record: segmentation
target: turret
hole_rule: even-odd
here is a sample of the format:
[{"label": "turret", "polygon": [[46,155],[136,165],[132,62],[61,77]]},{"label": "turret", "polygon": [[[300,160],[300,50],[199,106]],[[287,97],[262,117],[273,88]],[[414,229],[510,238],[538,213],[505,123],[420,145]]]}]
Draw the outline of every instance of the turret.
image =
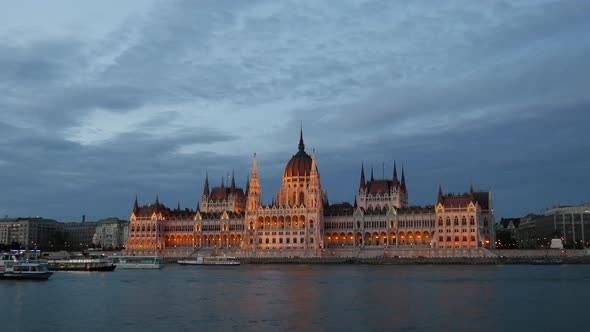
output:
[{"label": "turret", "polygon": [[250,180],[250,183],[248,187],[248,200],[247,209],[258,209],[261,205],[261,197],[259,181],[258,177],[257,168],[256,154],[254,154],[253,161],[252,172]]},{"label": "turret", "polygon": [[398,187],[400,186],[398,178],[397,170],[396,166],[396,162],[394,161],[393,178],[393,186],[397,188]]},{"label": "turret", "polygon": [[361,175],[360,179],[359,190],[366,189],[366,184],[364,170],[364,165],[362,162],[361,167]]},{"label": "turret", "polygon": [[139,210],[138,203],[137,195],[136,194],[133,208],[133,213],[136,214],[137,214],[138,210]]},{"label": "turret", "polygon": [[407,192],[406,185],[405,176],[404,167],[402,164],[402,171],[401,180],[401,184],[400,188],[403,193]]},{"label": "turret", "polygon": [[209,188],[208,177],[208,173],[206,173],[206,178],[203,192],[203,196],[204,196],[208,197],[209,195]]},{"label": "turret", "polygon": [[230,192],[231,194],[235,194],[236,188],[234,175],[234,171],[232,169],[232,176],[231,181]]}]

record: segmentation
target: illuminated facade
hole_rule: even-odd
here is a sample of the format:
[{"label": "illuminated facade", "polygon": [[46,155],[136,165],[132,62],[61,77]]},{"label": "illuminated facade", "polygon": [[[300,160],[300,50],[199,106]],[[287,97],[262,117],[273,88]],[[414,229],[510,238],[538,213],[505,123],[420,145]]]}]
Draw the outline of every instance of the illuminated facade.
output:
[{"label": "illuminated facade", "polygon": [[237,255],[279,256],[320,255],[359,255],[368,253],[393,254],[397,251],[410,250],[432,253],[436,255],[465,255],[467,250],[480,249],[494,243],[493,234],[494,217],[490,192],[473,192],[460,195],[443,195],[440,186],[437,204],[432,206],[410,207],[403,166],[399,180],[395,164],[392,178],[375,180],[372,169],[369,180],[365,179],[364,166],[361,166],[360,182],[354,205],[348,203],[328,204],[327,195],[322,189],[315,152],[311,156],[306,152],[302,133],[300,133],[298,151],[288,162],[283,175],[281,188],[270,205],[263,205],[256,156],[254,155],[251,174],[245,189],[236,187],[233,173],[230,186],[221,185],[210,190],[208,176],[206,177],[203,193],[196,210],[164,207],[157,198],[155,203],[140,207],[136,200],[130,217],[128,251],[139,254],[184,255],[207,249],[230,251]]}]

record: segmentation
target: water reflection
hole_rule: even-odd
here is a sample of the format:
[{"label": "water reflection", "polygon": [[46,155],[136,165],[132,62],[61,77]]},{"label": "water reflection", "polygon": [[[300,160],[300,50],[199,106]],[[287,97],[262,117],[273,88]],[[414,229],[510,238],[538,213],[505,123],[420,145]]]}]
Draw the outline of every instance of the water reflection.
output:
[{"label": "water reflection", "polygon": [[121,330],[157,331],[162,330],[219,330],[274,331],[278,330],[315,331],[427,330],[432,331],[479,330],[483,331],[582,328],[586,318],[580,306],[575,306],[576,301],[590,295],[590,266],[314,266],[284,266],[244,265],[237,268],[208,268],[171,266],[155,271],[121,271],[93,274],[56,273],[50,281],[42,283],[18,282],[0,282],[0,310],[9,319],[2,329],[11,330],[82,330],[86,331]]}]

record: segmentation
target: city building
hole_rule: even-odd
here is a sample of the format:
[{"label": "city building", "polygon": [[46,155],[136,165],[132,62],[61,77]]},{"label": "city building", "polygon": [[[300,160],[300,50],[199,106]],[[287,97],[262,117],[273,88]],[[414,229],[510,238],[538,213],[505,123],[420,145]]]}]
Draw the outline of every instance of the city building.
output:
[{"label": "city building", "polygon": [[210,190],[207,175],[202,195],[196,209],[169,208],[160,203],[157,196],[155,203],[140,207],[136,198],[130,218],[127,252],[139,254],[186,255],[201,250],[215,250],[234,251],[236,255],[274,256],[363,255],[397,255],[468,256],[485,254],[484,248],[494,248],[494,215],[491,194],[487,192],[477,192],[471,187],[468,193],[444,195],[439,185],[438,201],[432,206],[418,207],[410,205],[405,172],[402,166],[400,179],[395,164],[391,179],[375,179],[372,168],[369,180],[365,178],[364,165],[361,165],[359,186],[354,204],[347,203],[329,204],[326,192],[322,189],[315,151],[310,155],[306,152],[302,132],[300,132],[298,150],[287,163],[283,175],[281,188],[268,205],[262,203],[256,154],[253,159],[251,174],[244,190],[236,187],[234,174],[228,188],[222,178],[221,185]]},{"label": "city building", "polygon": [[92,239],[92,244],[96,247],[112,250],[116,250],[125,247],[128,238],[129,228],[129,223],[128,221],[115,218],[107,218],[96,222],[96,229]]},{"label": "city building", "polygon": [[9,246],[15,246],[21,248],[51,250],[59,239],[61,230],[58,222],[54,220],[36,217],[32,218],[10,218],[0,219],[0,245]]},{"label": "city building", "polygon": [[531,214],[521,219],[520,223],[514,232],[519,244],[519,248],[546,248],[552,238],[562,238],[565,248],[584,248],[590,246],[590,204],[586,204],[575,206],[562,206],[545,210],[542,215]]},{"label": "city building", "polygon": [[70,222],[60,223],[63,230],[64,238],[63,248],[68,251],[77,251],[84,250],[88,249],[92,242],[95,233],[97,228],[97,222],[84,222]]}]

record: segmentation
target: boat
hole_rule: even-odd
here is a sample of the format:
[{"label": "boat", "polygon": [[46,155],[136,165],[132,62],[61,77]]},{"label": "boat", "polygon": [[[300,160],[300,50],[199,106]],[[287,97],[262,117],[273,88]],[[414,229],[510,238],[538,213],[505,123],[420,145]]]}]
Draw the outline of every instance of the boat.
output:
[{"label": "boat", "polygon": [[161,257],[157,256],[112,256],[107,259],[118,268],[123,269],[159,269],[163,268],[163,261]]},{"label": "boat", "polygon": [[116,266],[106,258],[84,258],[80,259],[68,259],[52,260],[48,260],[48,266],[50,270],[65,271],[115,271]]},{"label": "boat", "polygon": [[224,256],[215,256],[205,257],[199,256],[195,259],[180,260],[176,262],[181,265],[201,265],[224,266],[236,266],[240,265],[240,261],[236,260],[235,257],[223,255]]},{"label": "boat", "polygon": [[0,259],[0,279],[36,280],[47,280],[53,273],[48,270],[47,264],[27,260],[24,256],[10,253],[3,253]]}]

